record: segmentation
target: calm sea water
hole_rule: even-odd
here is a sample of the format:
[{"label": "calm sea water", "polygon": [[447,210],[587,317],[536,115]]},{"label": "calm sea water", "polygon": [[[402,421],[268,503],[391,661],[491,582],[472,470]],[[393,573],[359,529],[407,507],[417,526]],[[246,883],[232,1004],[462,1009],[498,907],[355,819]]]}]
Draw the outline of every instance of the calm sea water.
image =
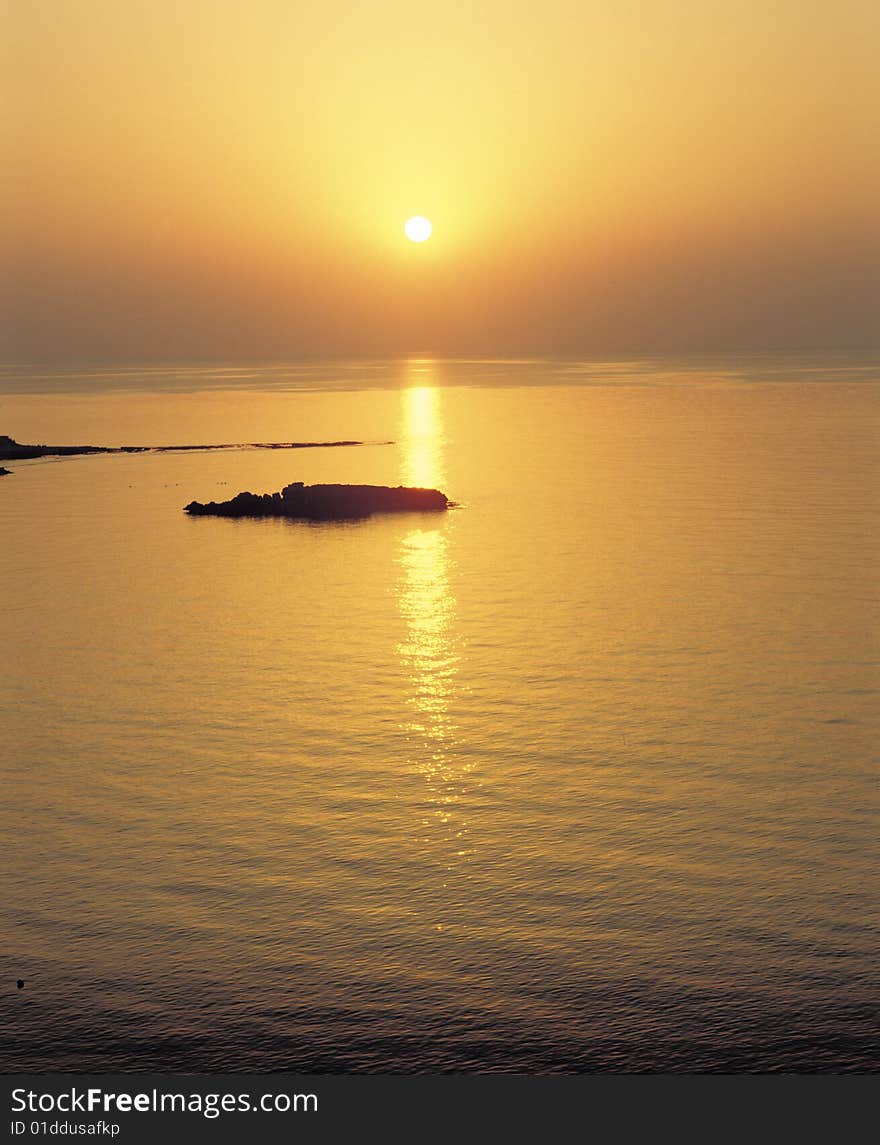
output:
[{"label": "calm sea water", "polygon": [[[354,438],[395,443],[293,453],[255,451],[96,457],[20,463],[0,483],[0,723],[3,739],[2,1059],[6,1070],[478,1071],[863,1070],[878,1068],[877,745],[880,369],[867,364],[780,359],[721,364],[445,362],[81,371],[4,369],[0,375],[0,433],[48,443],[163,444]],[[187,518],[186,502],[275,490],[293,480],[438,485],[462,506],[444,516],[389,516],[352,525]]]}]

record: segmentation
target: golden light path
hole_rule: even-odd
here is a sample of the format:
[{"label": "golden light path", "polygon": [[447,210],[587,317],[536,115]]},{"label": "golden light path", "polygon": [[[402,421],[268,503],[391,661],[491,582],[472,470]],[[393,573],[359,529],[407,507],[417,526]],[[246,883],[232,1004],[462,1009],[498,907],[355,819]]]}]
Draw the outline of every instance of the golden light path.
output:
[{"label": "golden light path", "polygon": [[[398,603],[408,632],[398,651],[411,681],[410,716],[404,728],[413,748],[412,762],[426,780],[430,811],[422,821],[422,841],[436,853],[439,849],[447,871],[471,853],[466,841],[467,826],[456,807],[462,800],[464,780],[474,765],[463,762],[457,752],[457,728],[450,709],[458,687],[459,642],[456,630],[456,603],[450,588],[449,522],[443,514],[441,520],[420,522],[402,538],[399,560],[402,571]],[[430,360],[417,360],[406,363],[408,387],[402,391],[402,483],[446,490],[445,447],[441,389],[436,386],[435,366]]]}]

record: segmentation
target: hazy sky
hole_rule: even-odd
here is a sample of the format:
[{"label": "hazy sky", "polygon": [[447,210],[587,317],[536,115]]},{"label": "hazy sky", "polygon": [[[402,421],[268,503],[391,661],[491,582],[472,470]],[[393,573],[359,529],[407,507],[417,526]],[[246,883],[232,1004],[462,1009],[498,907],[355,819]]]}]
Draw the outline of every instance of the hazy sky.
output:
[{"label": "hazy sky", "polygon": [[[585,353],[868,346],[877,320],[880,267],[880,4],[867,0],[465,0],[440,4],[380,0],[3,0],[3,60],[4,359],[131,360],[404,353]],[[435,237],[420,247],[407,242],[401,226],[414,213],[432,218]]]}]

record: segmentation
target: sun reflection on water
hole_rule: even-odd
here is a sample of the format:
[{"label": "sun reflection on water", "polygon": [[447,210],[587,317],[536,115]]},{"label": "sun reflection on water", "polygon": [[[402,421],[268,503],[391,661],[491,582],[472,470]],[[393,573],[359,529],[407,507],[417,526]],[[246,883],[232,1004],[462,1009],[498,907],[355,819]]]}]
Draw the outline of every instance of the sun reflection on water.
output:
[{"label": "sun reflection on water", "polygon": [[445,482],[444,456],[445,442],[440,404],[440,390],[424,383],[424,364],[410,367],[409,377],[415,384],[403,391],[404,408],[403,413],[403,483],[422,488],[441,488]]},{"label": "sun reflection on water", "polygon": [[[456,628],[456,603],[450,588],[451,559],[448,523],[444,514],[442,520],[423,520],[402,538],[399,560],[402,572],[399,594],[400,609],[408,631],[398,650],[410,680],[409,716],[404,728],[412,749],[412,762],[426,781],[428,811],[422,822],[422,842],[430,846],[441,840],[447,870],[470,854],[462,808],[466,776],[473,766],[463,761],[457,749],[458,730],[451,710],[458,687],[459,643]],[[405,484],[446,490],[445,439],[442,408],[442,390],[437,387],[435,369],[431,361],[421,360],[407,363],[408,388],[402,391],[402,427],[400,437],[403,450],[401,480]]]}]

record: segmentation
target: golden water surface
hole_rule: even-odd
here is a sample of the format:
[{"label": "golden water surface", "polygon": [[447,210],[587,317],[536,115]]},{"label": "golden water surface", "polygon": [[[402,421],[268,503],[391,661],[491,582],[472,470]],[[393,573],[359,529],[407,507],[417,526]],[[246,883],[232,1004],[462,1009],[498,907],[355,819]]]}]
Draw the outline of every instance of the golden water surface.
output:
[{"label": "golden water surface", "polygon": [[[395,364],[211,370],[6,380],[0,391],[0,434],[49,443],[158,444],[354,439],[378,444],[323,450],[120,455],[18,463],[0,482],[4,893],[3,980],[27,986],[3,991],[2,1050],[6,1069],[403,1070],[876,1069],[876,852],[878,376],[800,362],[756,379],[746,372],[510,363],[447,363],[425,357]],[[294,480],[436,485],[459,504],[448,513],[330,524],[186,517],[184,503],[275,490]]]}]

